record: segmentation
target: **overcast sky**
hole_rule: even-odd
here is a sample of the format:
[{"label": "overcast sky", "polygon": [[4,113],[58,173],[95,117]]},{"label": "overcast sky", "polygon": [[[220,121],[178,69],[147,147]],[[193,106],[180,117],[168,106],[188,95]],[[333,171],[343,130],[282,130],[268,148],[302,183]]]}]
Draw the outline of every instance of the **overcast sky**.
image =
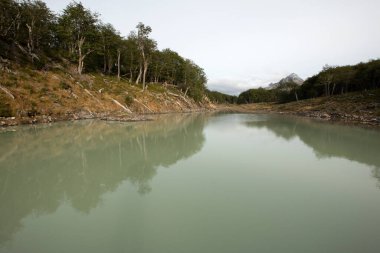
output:
[{"label": "overcast sky", "polygon": [[[319,72],[324,64],[335,65],[347,65],[380,58],[380,0],[249,0],[192,0],[188,1],[172,0],[82,0],[84,6],[100,14],[103,21],[111,24],[126,37],[140,21],[153,28],[152,36],[158,43],[160,49],[169,48],[194,61],[205,70],[209,80],[208,85],[209,89],[235,94],[247,89],[260,86],[265,86],[271,82],[275,82],[293,72],[305,79]],[[71,1],[67,0],[44,0],[51,9],[58,13]]]}]

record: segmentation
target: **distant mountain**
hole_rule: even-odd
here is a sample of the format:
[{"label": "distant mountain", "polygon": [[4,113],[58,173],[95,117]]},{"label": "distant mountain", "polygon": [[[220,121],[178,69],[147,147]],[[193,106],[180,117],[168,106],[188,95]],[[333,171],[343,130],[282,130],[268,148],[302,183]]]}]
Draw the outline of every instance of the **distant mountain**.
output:
[{"label": "distant mountain", "polygon": [[302,85],[304,81],[304,80],[297,75],[298,74],[293,73],[288,76],[282,79],[277,83],[273,83],[269,84],[268,88],[266,89],[271,89],[280,88],[286,86],[286,85],[292,83],[290,84]]}]

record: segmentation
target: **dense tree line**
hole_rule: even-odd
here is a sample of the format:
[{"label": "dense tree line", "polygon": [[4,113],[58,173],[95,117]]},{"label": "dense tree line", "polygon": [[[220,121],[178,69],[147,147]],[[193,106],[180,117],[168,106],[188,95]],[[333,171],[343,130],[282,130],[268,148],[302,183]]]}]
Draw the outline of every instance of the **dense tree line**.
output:
[{"label": "dense tree line", "polygon": [[358,91],[380,88],[380,60],[373,60],[366,63],[362,63],[352,66],[345,66],[335,67],[326,65],[320,73],[307,79],[302,86],[298,88],[298,91],[300,98],[304,99],[323,96],[331,96],[344,93]]},{"label": "dense tree line", "polygon": [[230,95],[215,91],[206,90],[207,97],[209,98],[211,102],[215,103],[224,104],[236,104],[237,102],[237,96],[234,96]]},{"label": "dense tree line", "polygon": [[326,65],[320,73],[309,78],[300,86],[294,83],[285,83],[274,89],[267,89],[261,88],[255,89],[251,89],[241,93],[238,97],[237,102],[240,104],[266,102],[278,102],[282,103],[287,102],[296,101],[300,99],[305,99],[343,94],[349,92],[361,91],[366,90],[380,88],[380,60],[373,60],[366,63],[362,63],[352,66],[345,66],[335,67]]},{"label": "dense tree line", "polygon": [[263,88],[259,88],[255,89],[250,89],[241,93],[238,97],[237,103],[242,104],[253,103],[268,102],[276,101],[275,94],[272,90],[267,90]]},{"label": "dense tree line", "polygon": [[141,84],[144,90],[149,82],[173,84],[197,100],[201,100],[205,93],[205,84],[207,80],[204,70],[190,60],[184,58],[170,49],[158,50],[156,41],[150,37],[153,28],[141,23],[125,38],[110,24],[103,24],[98,15],[85,8],[81,3],[73,2],[66,7],[61,14],[55,15],[42,0],[26,0],[22,1],[8,0],[0,0],[0,56],[2,61],[10,60],[23,64],[31,64],[38,68],[45,68],[49,62],[67,59],[76,66],[78,74],[85,72],[99,71],[109,75],[116,75],[119,79],[123,78],[128,80],[132,83]]}]

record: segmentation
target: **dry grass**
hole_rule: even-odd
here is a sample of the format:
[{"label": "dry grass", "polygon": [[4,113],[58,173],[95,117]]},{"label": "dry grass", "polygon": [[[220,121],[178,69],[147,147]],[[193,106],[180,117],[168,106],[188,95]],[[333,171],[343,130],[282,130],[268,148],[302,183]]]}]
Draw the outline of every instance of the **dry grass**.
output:
[{"label": "dry grass", "polygon": [[172,88],[166,88],[159,84],[149,84],[147,91],[142,91],[141,85],[134,85],[125,80],[118,81],[116,77],[107,76],[100,74],[77,75],[73,72],[60,70],[47,71],[37,71],[24,68],[19,68],[10,72],[0,72],[1,78],[0,84],[8,89],[15,96],[14,100],[7,96],[0,89],[1,100],[0,109],[0,117],[11,116],[20,117],[26,117],[42,115],[53,116],[60,116],[69,115],[79,112],[84,112],[89,114],[102,113],[125,113],[125,110],[114,101],[115,100],[135,113],[161,113],[173,111],[179,112],[200,109],[206,105],[198,105],[191,99],[184,100],[169,94],[171,93],[184,96],[179,90]]},{"label": "dry grass", "polygon": [[270,103],[263,103],[240,105],[219,105],[218,108],[221,111],[247,113],[266,113],[270,112],[292,114],[310,117],[339,120],[341,119],[347,121],[355,121],[373,124],[380,124],[380,89],[375,90],[364,91],[329,97],[323,97],[282,104]]}]

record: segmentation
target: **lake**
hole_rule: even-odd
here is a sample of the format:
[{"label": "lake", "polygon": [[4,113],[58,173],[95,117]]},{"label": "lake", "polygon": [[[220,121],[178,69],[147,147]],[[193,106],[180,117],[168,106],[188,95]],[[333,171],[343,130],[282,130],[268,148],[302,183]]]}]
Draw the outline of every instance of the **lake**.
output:
[{"label": "lake", "polygon": [[380,131],[297,118],[271,115],[229,114],[210,115],[205,114],[159,116],[158,121],[129,123],[94,121],[62,122],[51,125],[25,126],[3,130],[0,135],[0,252],[35,253],[56,252],[72,252],[199,253],[247,252],[332,253],[380,253]]}]

